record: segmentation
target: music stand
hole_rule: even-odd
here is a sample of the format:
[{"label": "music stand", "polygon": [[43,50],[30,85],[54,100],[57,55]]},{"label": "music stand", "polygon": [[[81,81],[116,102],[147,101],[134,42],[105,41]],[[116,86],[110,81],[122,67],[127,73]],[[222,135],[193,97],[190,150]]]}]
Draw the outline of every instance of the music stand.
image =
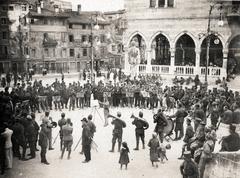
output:
[{"label": "music stand", "polygon": [[96,113],[97,113],[99,117],[100,117],[103,122],[104,122],[103,119],[98,110],[97,107],[99,107],[99,103],[98,100],[92,100],[91,103],[91,107],[92,109],[91,114],[93,114],[93,123],[95,120]]}]

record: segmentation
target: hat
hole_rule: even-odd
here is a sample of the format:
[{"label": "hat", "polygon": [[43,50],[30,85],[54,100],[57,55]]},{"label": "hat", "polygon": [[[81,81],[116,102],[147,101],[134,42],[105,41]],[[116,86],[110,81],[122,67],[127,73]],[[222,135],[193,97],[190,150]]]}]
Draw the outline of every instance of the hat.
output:
[{"label": "hat", "polygon": [[204,125],[205,125],[207,124],[203,121],[199,124]]},{"label": "hat", "polygon": [[27,119],[32,120],[32,119],[31,115],[27,115]]},{"label": "hat", "polygon": [[202,120],[199,118],[195,118],[195,121],[201,122]]},{"label": "hat", "polygon": [[186,122],[191,122],[191,118],[188,117],[186,120],[188,121]]},{"label": "hat", "polygon": [[183,153],[184,157],[188,157],[187,158],[191,157],[191,152],[190,151],[186,151]]},{"label": "hat", "polygon": [[93,117],[91,113],[88,117],[88,120],[92,120]]},{"label": "hat", "polygon": [[213,105],[217,105],[218,103],[214,101],[212,104]]},{"label": "hat", "polygon": [[65,117],[65,113],[61,113],[61,117]]},{"label": "hat", "polygon": [[171,145],[169,144],[168,144],[164,147],[167,149],[171,149]]},{"label": "hat", "polygon": [[119,110],[117,113],[118,118],[119,117],[121,116],[121,112]]},{"label": "hat", "polygon": [[86,118],[85,117],[80,121],[88,122]]},{"label": "hat", "polygon": [[156,132],[155,134],[154,132],[152,135],[153,138],[156,138],[157,136]]}]

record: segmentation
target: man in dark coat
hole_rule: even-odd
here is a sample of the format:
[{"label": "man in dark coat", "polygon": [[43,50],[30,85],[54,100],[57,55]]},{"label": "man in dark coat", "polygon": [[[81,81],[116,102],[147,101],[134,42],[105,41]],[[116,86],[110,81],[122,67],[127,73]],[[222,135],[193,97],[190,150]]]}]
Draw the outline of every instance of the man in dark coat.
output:
[{"label": "man in dark coat", "polygon": [[83,127],[82,134],[82,144],[83,152],[85,156],[85,161],[84,159],[83,163],[86,163],[90,161],[91,159],[91,141],[92,143],[91,133],[90,129],[87,123],[88,122],[86,118],[84,118],[80,121],[82,121],[82,129]]},{"label": "man in dark coat", "polygon": [[[188,115],[184,108],[183,108],[182,104],[178,104],[178,109],[177,111],[174,115],[170,116],[169,117],[169,118],[173,118],[173,117],[177,118],[175,120],[176,125],[175,126],[175,139],[173,140],[178,140],[182,138],[184,134],[183,129],[184,118]],[[180,132],[180,134],[178,137],[178,132]]]},{"label": "man in dark coat", "polygon": [[58,122],[58,126],[60,127],[59,133],[60,137],[60,149],[62,152],[63,144],[63,135],[62,128],[65,124],[66,125],[65,113],[63,113],[61,114],[61,118]]},{"label": "man in dark coat", "polygon": [[35,136],[36,138],[35,128],[33,123],[32,118],[29,114],[27,117],[28,123],[28,127],[27,125],[25,134],[29,145],[30,151],[30,157],[31,155],[30,159],[31,159],[35,158],[36,154],[35,156],[35,143],[36,139]]},{"label": "man in dark coat", "polygon": [[132,116],[134,117],[134,121],[131,123],[136,126],[135,132],[136,138],[136,148],[133,149],[135,150],[139,150],[139,139],[141,138],[142,143],[143,145],[143,149],[145,149],[145,139],[144,141],[145,135],[145,130],[148,129],[149,125],[148,122],[143,119],[143,114],[140,110],[139,115],[140,118]]},{"label": "man in dark coat", "polygon": [[238,133],[236,133],[236,126],[234,125],[230,125],[229,129],[230,135],[225,137],[223,137],[222,142],[222,146],[220,151],[238,151],[240,148],[240,137]]},{"label": "man in dark coat", "polygon": [[199,178],[199,174],[197,165],[196,164],[191,158],[191,153],[190,151],[186,151],[185,153],[184,151],[184,161],[181,165],[180,167],[180,171],[182,175],[183,178]]},{"label": "man in dark coat", "polygon": [[41,154],[40,152],[41,159],[41,163],[43,163],[47,165],[49,165],[49,164],[46,158],[46,154],[48,146],[49,141],[48,138],[48,134],[47,125],[45,124],[41,124],[41,129],[39,135],[39,145],[41,148]]},{"label": "man in dark coat", "polygon": [[[13,134],[12,138],[13,146],[13,152],[19,159],[24,160],[28,160],[25,158],[26,154],[26,150],[27,146],[25,137],[24,132],[24,128],[22,124],[20,122],[20,118],[16,118],[14,125],[12,126]],[[22,148],[22,154],[20,154],[20,145]]]},{"label": "man in dark coat", "polygon": [[114,117],[111,123],[113,125],[114,125],[113,133],[112,144],[112,149],[108,152],[114,152],[114,148],[116,143],[116,140],[118,140],[118,152],[120,152],[121,145],[122,141],[123,128],[127,127],[126,126],[126,123],[122,120],[120,119],[121,115],[121,113],[119,112],[117,112],[117,117]]},{"label": "man in dark coat", "polygon": [[34,134],[35,132],[35,142],[34,143],[35,147],[35,151],[39,151],[37,148],[37,144],[39,132],[40,128],[38,124],[35,119],[35,113],[31,113],[31,114],[33,125],[35,129],[34,132],[35,130]]},{"label": "man in dark coat", "polygon": [[236,106],[233,112],[233,116],[232,114],[233,118],[233,119],[232,123],[236,124],[240,124],[240,107],[237,103]]},{"label": "man in dark coat", "polygon": [[96,126],[93,122],[92,119],[93,115],[92,117],[91,113],[88,117],[88,123],[87,123],[91,133],[91,138],[93,138],[94,134],[96,131]]},{"label": "man in dark coat", "polygon": [[154,118],[154,123],[156,123],[155,129],[154,130],[159,136],[161,143],[163,143],[164,134],[163,132],[165,125],[166,127],[168,123],[166,119],[164,114],[163,113],[161,109],[159,109],[157,114],[153,116]]},{"label": "man in dark coat", "polygon": [[231,124],[233,120],[233,112],[227,107],[229,106],[225,106],[223,107],[223,111],[224,111],[222,116],[221,121],[222,122],[226,124]]}]

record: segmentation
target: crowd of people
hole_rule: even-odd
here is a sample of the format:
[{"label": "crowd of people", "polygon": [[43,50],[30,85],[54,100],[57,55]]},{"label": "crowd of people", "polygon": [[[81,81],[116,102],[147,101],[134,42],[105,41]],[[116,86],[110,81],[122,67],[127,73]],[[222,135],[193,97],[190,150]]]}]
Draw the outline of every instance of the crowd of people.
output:
[{"label": "crowd of people", "polygon": [[[70,160],[72,141],[73,124],[70,119],[65,119],[65,115],[63,112],[61,120],[56,124],[49,115],[50,110],[57,110],[68,109],[69,111],[78,109],[80,110],[86,107],[91,107],[91,102],[93,98],[107,107],[115,107],[119,108],[124,107],[135,107],[149,109],[160,108],[154,117],[155,129],[151,139],[148,144],[150,148],[150,160],[153,166],[158,167],[157,160],[167,158],[165,149],[170,149],[169,145],[163,145],[164,140],[167,136],[171,137],[172,132],[166,133],[165,127],[169,125],[169,120],[174,120],[174,127],[175,137],[174,141],[183,139],[184,142],[180,159],[184,158],[184,162],[181,166],[181,172],[184,177],[203,177],[205,166],[211,156],[217,141],[216,132],[220,123],[229,124],[230,135],[221,140],[222,147],[220,151],[236,151],[240,149],[240,140],[239,136],[236,132],[236,124],[240,124],[240,97],[239,92],[230,90],[225,84],[223,89],[214,88],[210,91],[206,85],[202,84],[197,76],[189,82],[178,80],[176,77],[173,81],[173,86],[162,86],[161,78],[154,76],[142,76],[132,79],[129,77],[121,76],[118,82],[105,82],[101,81],[96,84],[91,84],[89,81],[82,83],[80,81],[66,84],[63,77],[61,81],[56,79],[52,84],[43,85],[41,81],[26,82],[25,80],[15,82],[10,91],[11,82],[3,89],[5,90],[0,92],[1,126],[1,170],[3,175],[5,168],[12,168],[12,157],[15,156],[24,161],[35,158],[38,144],[41,148],[41,162],[45,164],[49,164],[46,158],[46,154],[47,150],[53,150],[52,145],[52,128],[59,126],[60,130],[61,149],[62,151],[61,158],[63,158],[66,149],[68,152],[68,158]],[[111,152],[114,152],[115,145],[118,140],[118,150],[120,153],[119,163],[127,168],[129,161],[128,156],[129,152],[128,143],[122,142],[123,128],[127,127],[119,111],[116,117],[111,115],[107,116],[113,118],[112,125],[114,125]],[[96,127],[92,121],[92,115],[87,118],[82,118],[82,152],[85,156],[85,164],[91,160],[91,147]],[[134,118],[132,124],[136,126],[135,134],[136,136],[136,146],[135,151],[139,150],[139,141],[142,141],[143,149],[145,149],[145,130],[149,128],[149,123],[145,120],[142,112],[139,112],[139,116]],[[35,112],[44,112],[41,125],[39,126],[35,119]],[[177,111],[171,115],[166,115],[165,112],[173,109]],[[188,85],[191,81],[194,85],[190,86],[183,86],[184,83]],[[28,148],[30,149],[29,157],[25,154]],[[210,127],[206,126],[208,119],[210,120]],[[187,124],[184,132],[184,126],[185,120]]]}]

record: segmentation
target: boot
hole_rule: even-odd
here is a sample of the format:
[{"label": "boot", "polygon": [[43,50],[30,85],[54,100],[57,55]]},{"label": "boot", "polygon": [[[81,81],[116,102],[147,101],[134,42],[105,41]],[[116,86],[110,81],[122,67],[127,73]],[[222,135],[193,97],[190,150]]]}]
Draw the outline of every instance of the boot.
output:
[{"label": "boot", "polygon": [[145,144],[143,143],[142,149],[145,149]]},{"label": "boot", "polygon": [[112,143],[112,149],[108,152],[114,152],[115,143]]},{"label": "boot", "polygon": [[137,147],[133,149],[135,150],[139,150],[139,142],[137,142],[136,146]]},{"label": "boot", "polygon": [[120,152],[121,146],[121,142],[118,142],[118,152]]}]

